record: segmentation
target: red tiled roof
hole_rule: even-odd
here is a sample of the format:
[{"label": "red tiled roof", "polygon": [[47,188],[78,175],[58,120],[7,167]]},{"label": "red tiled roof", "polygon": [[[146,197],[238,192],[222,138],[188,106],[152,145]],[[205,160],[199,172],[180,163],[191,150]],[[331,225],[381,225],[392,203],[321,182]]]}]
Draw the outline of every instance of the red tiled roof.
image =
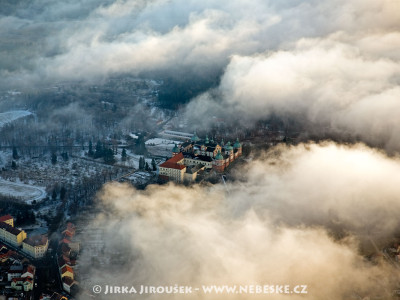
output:
[{"label": "red tiled roof", "polygon": [[160,165],[160,167],[169,168],[181,170],[187,167],[183,166],[185,165],[180,165],[176,163],[172,163],[168,161],[164,162],[164,163]]},{"label": "red tiled roof", "polygon": [[60,244],[64,243],[67,244],[72,242],[66,238],[64,238],[58,243]]},{"label": "red tiled roof", "polygon": [[12,216],[8,214],[9,215],[1,216],[0,218],[0,222],[5,222],[11,219],[13,219],[13,217]]},{"label": "red tiled roof", "polygon": [[15,282],[30,282],[31,284],[32,280],[31,278],[13,278],[12,281]]},{"label": "red tiled roof", "polygon": [[64,234],[64,237],[66,235],[70,237],[74,236],[76,230],[76,226],[73,223],[69,222],[68,221],[66,228],[62,233]]},{"label": "red tiled roof", "polygon": [[0,259],[2,259],[3,261],[3,259],[12,257],[17,253],[11,250],[8,250],[7,252],[0,255]]},{"label": "red tiled roof", "polygon": [[63,232],[65,238],[65,236],[72,237],[74,236],[74,232],[68,231],[70,230],[66,230],[64,231]]},{"label": "red tiled roof", "polygon": [[61,273],[63,274],[67,272],[73,273],[73,270],[70,266],[66,265],[61,269]]},{"label": "red tiled roof", "polygon": [[183,153],[181,152],[160,165],[160,167],[176,169],[182,170],[183,169],[187,166],[176,164],[180,161],[184,159]]},{"label": "red tiled roof", "polygon": [[35,267],[33,265],[29,265],[25,267],[24,268],[23,273],[30,272],[28,273],[35,274]]},{"label": "red tiled roof", "polygon": [[181,151],[180,153],[176,155],[168,160],[167,161],[172,163],[176,163],[183,159],[184,159],[183,153]]},{"label": "red tiled roof", "polygon": [[24,267],[24,273],[28,272],[32,274],[35,274],[35,270],[36,270],[35,266],[31,265],[27,265],[29,266]]},{"label": "red tiled roof", "polygon": [[3,253],[5,254],[0,254],[0,260],[4,260],[5,258],[9,258],[10,256],[10,254],[8,253]]}]

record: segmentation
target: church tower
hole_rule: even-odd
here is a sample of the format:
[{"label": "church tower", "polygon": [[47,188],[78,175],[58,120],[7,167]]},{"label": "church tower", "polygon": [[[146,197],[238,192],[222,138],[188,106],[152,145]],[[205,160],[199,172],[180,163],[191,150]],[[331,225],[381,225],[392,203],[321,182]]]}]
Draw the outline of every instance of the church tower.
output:
[{"label": "church tower", "polygon": [[175,145],[172,150],[172,157],[173,157],[180,153],[180,151],[176,144]]},{"label": "church tower", "polygon": [[240,155],[242,154],[242,147],[241,142],[240,144],[238,137],[233,147],[236,151],[237,149],[238,155]]},{"label": "church tower", "polygon": [[220,151],[219,150],[215,158],[214,163],[214,169],[218,172],[223,172],[225,168],[225,162],[223,157]]}]

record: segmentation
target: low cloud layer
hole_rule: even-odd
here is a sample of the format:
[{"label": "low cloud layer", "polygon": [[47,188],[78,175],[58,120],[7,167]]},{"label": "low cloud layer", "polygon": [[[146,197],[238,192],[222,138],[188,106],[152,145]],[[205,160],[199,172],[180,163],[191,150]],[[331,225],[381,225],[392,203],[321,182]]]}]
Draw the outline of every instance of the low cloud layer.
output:
[{"label": "low cloud layer", "polygon": [[[85,1],[73,0],[65,1],[33,0],[27,5],[22,1],[4,0],[0,8],[0,86],[7,89],[36,86],[62,80],[98,81],[111,76],[127,74],[132,75],[170,76],[180,79],[195,74],[198,79],[222,76],[217,87],[192,100],[186,108],[186,115],[195,124],[208,124],[207,117],[219,116],[228,122],[239,117],[246,125],[273,115],[297,120],[309,131],[319,134],[345,135],[395,152],[400,149],[400,123],[396,114],[400,109],[399,1],[391,0],[269,1],[185,1],[181,0],[127,1],[121,0]],[[109,262],[94,263],[93,253],[84,250],[80,259],[81,270],[87,269],[94,284],[176,284],[198,286],[205,284],[308,284],[308,299],[345,299],[376,294],[387,296],[397,278],[386,264],[370,264],[362,254],[369,253],[368,242],[392,237],[397,226],[400,162],[365,146],[340,146],[329,143],[322,145],[307,144],[289,148],[277,147],[244,168],[234,184],[207,186],[150,186],[146,191],[137,191],[126,185],[112,184],[105,186],[100,199],[110,212],[99,216],[91,226],[108,225],[104,230],[104,255]],[[64,117],[77,108],[72,104],[64,111],[54,111],[54,118]],[[193,299],[218,299],[217,295],[207,296],[193,295]],[[275,300],[288,296],[272,295]],[[143,298],[160,299],[158,295]],[[225,293],[220,299],[229,298]]]},{"label": "low cloud layer", "polygon": [[166,101],[188,101],[190,97],[219,84],[219,86],[193,99],[184,111],[193,124],[197,120],[208,125],[222,117],[226,122],[241,120],[243,124],[249,125],[273,115],[283,118],[296,119],[306,132],[324,137],[344,136],[392,151],[400,150],[400,141],[396,133],[400,130],[396,114],[399,110],[400,46],[399,22],[400,0],[345,1],[341,0],[299,2],[290,0],[281,2],[271,1],[254,1],[250,4],[242,0],[226,1],[162,1],[120,0],[51,2],[42,0],[33,0],[28,7],[13,1],[6,1],[0,16],[1,49],[0,54],[0,85],[6,88],[41,85],[61,80],[100,81],[111,76],[127,75],[173,78],[184,96]]},{"label": "low cloud layer", "polygon": [[[73,0],[66,3],[57,3],[35,0],[27,7],[9,3],[10,9],[4,11],[4,16],[0,16],[0,22],[6,24],[5,42],[12,42],[13,49],[4,53],[8,59],[0,68],[5,82],[16,84],[32,84],[57,80],[98,80],[110,76],[122,74],[136,75],[151,72],[183,75],[189,71],[201,77],[220,71],[228,61],[230,53],[250,54],[264,49],[263,43],[266,39],[262,32],[281,20],[273,10],[268,10],[269,4],[258,1],[251,6],[245,5],[240,1],[225,1],[219,2],[207,1],[200,3],[196,1],[143,1],[139,0],[125,1],[90,1],[84,4],[77,0]],[[27,36],[24,43],[18,38]]]},{"label": "low cloud layer", "polygon": [[[397,276],[388,264],[372,264],[364,259],[367,249],[361,250],[359,242],[374,240],[376,235],[389,237],[398,226],[397,218],[399,187],[396,177],[400,170],[400,162],[361,145],[350,147],[330,143],[323,145],[311,144],[288,148],[279,146],[262,158],[249,164],[235,183],[225,187],[220,185],[184,187],[171,184],[164,186],[150,186],[144,191],[138,191],[124,184],[110,184],[105,187],[100,197],[109,213],[102,215],[94,226],[106,222],[105,237],[105,251],[114,251],[122,245],[129,257],[124,267],[107,273],[95,267],[91,268],[91,279],[100,284],[138,285],[142,284],[157,285],[181,284],[199,287],[203,285],[290,284],[308,284],[308,299],[348,299],[349,297],[390,294]],[[201,293],[189,296],[195,299],[250,299],[256,296],[244,295],[205,295]],[[140,295],[145,299],[175,299],[174,296],[165,295]],[[81,262],[90,261],[91,253],[84,253]],[[273,299],[286,299],[285,295],[272,295]],[[110,299],[111,295],[103,295],[105,299]]]},{"label": "low cloud layer", "polygon": [[[371,44],[371,51],[379,55],[386,52],[385,45],[377,46],[376,40],[383,40],[386,44],[397,41],[396,32],[398,28],[398,0],[374,1],[345,1],[341,0],[300,2],[291,0],[278,3],[274,1],[253,1],[249,3],[241,0],[227,1],[186,1],[178,0],[168,1],[116,0],[88,1],[72,0],[65,2],[38,0],[31,1],[29,5],[24,5],[20,2],[5,0],[0,16],[3,45],[1,54],[4,59],[0,68],[4,84],[27,85],[60,80],[97,80],[119,74],[138,74],[151,72],[182,76],[190,72],[203,79],[209,74],[220,73],[229,62],[231,55],[250,56],[278,50],[291,50],[296,42],[303,38],[325,38],[333,33],[344,32],[352,35],[349,40],[360,39],[360,43]],[[393,49],[389,49],[389,57],[399,57]]]},{"label": "low cloud layer", "polygon": [[[396,34],[374,37],[369,37],[359,41],[348,43],[349,36],[344,33],[338,33],[327,38],[319,39],[303,39],[297,42],[294,48],[289,51],[279,51],[250,57],[246,56],[234,56],[227,68],[220,85],[215,91],[201,95],[190,103],[186,111],[190,118],[219,114],[229,120],[231,116],[239,116],[243,125],[267,118],[273,114],[283,117],[297,119],[311,132],[347,135],[359,138],[363,141],[392,150],[400,150],[400,140],[397,135],[400,124],[395,112],[400,110],[400,89],[399,85],[400,61],[394,51],[400,41],[400,36]],[[395,40],[393,44],[383,43],[385,39]],[[381,51],[376,54],[376,44],[380,45]],[[386,50],[387,56],[381,56]]]}]

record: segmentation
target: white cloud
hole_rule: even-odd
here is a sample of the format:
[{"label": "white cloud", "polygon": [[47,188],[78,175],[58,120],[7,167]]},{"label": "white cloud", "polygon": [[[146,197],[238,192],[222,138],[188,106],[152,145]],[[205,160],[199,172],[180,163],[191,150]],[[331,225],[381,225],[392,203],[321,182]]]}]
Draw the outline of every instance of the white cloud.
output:
[{"label": "white cloud", "polygon": [[[397,216],[399,187],[395,176],[400,170],[400,162],[361,145],[350,147],[331,144],[321,145],[311,144],[288,148],[279,146],[240,172],[243,179],[228,186],[229,194],[222,185],[185,187],[172,185],[160,186],[150,186],[144,191],[138,191],[126,185],[114,183],[106,185],[100,197],[108,212],[98,219],[100,223],[107,223],[105,237],[106,244],[105,251],[111,251],[121,244],[121,236],[134,256],[123,270],[103,272],[103,267],[91,269],[92,280],[99,283],[140,285],[145,284],[161,285],[180,284],[200,287],[204,284],[228,285],[263,284],[308,284],[309,293],[306,297],[310,299],[347,299],[357,294],[363,297],[391,293],[392,282],[381,278],[397,278],[394,271],[385,264],[373,264],[365,260],[362,254],[370,253],[366,245],[372,248],[369,238],[389,236],[398,226]],[[194,299],[249,299],[250,295],[216,295],[208,296],[201,293],[190,296]],[[347,232],[348,237],[338,239],[334,237],[338,231]],[[92,255],[84,252],[81,259],[81,264]],[[155,297],[166,299],[175,298],[164,294]],[[288,296],[272,295],[273,299],[284,299]],[[360,241],[364,243],[360,254]]]},{"label": "white cloud", "polygon": [[[396,134],[400,129],[400,123],[395,113],[400,110],[399,93],[400,64],[393,53],[394,48],[386,44],[379,47],[389,53],[389,57],[379,56],[371,45],[370,38],[365,38],[348,44],[349,35],[340,33],[321,39],[300,39],[291,51],[278,51],[255,56],[234,56],[229,64],[217,90],[212,92],[218,96],[202,95],[188,106],[187,112],[189,115],[199,113],[197,107],[202,106],[203,115],[211,114],[210,111],[215,111],[215,106],[227,107],[226,115],[239,114],[245,123],[265,118],[272,114],[297,119],[307,120],[308,124],[315,133],[322,127],[332,133],[346,133],[354,137],[361,137],[362,141],[385,147],[390,150],[400,150],[400,141]],[[215,98],[220,98],[220,103],[216,104]],[[395,34],[389,39],[397,39]]]}]

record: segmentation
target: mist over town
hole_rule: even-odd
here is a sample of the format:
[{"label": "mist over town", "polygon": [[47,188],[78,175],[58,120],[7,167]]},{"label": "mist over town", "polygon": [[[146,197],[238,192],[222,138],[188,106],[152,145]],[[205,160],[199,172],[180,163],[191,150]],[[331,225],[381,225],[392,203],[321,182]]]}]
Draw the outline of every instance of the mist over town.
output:
[{"label": "mist over town", "polygon": [[398,212],[400,208],[400,51],[400,0],[261,1],[101,0],[0,0],[0,299],[289,299],[395,299],[399,297],[400,237]]}]

